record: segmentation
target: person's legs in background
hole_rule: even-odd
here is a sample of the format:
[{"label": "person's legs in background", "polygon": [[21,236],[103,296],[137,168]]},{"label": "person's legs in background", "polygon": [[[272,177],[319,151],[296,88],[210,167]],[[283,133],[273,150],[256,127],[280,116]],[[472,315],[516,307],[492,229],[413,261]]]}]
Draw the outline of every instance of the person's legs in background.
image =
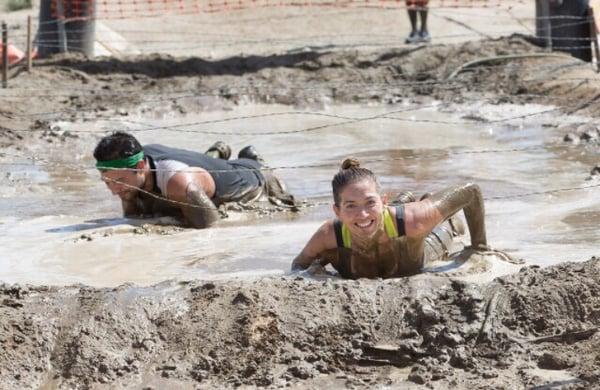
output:
[{"label": "person's legs in background", "polygon": [[417,2],[416,0],[406,0],[406,5],[409,18],[411,25],[411,31],[409,35],[405,41],[406,44],[410,44],[417,43],[420,38],[418,29],[417,25],[417,21],[418,15],[416,6]]},{"label": "person's legs in background", "polygon": [[427,22],[428,10],[427,6],[428,4],[428,0],[423,1],[419,1],[418,8],[419,6],[419,14],[421,22],[421,27],[419,33],[420,42],[424,42],[427,43],[431,41],[431,38],[428,31],[427,26]]},{"label": "person's legs in background", "polygon": [[[405,42],[406,44],[427,43],[431,41],[427,26],[428,8],[428,0],[406,0],[406,5],[409,18],[411,25],[411,31]],[[418,27],[418,20],[420,17],[421,25],[420,30]]]}]

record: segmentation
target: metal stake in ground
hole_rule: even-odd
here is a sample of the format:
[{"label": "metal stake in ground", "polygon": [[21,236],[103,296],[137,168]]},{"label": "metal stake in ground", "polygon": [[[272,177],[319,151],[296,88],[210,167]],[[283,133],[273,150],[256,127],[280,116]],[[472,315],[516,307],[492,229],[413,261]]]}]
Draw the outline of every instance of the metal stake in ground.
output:
[{"label": "metal stake in ground", "polygon": [[65,22],[65,11],[63,1],[57,1],[57,28],[58,32],[59,52],[63,53],[67,52],[67,38]]},{"label": "metal stake in ground", "polygon": [[8,71],[8,31],[6,23],[3,21],[1,26],[2,32],[2,87],[7,89]]},{"label": "metal stake in ground", "polygon": [[27,53],[26,51],[27,59],[27,71],[31,73],[32,63],[32,38],[31,34],[32,28],[32,20],[31,16],[28,16],[27,19],[27,49],[26,47]]},{"label": "metal stake in ground", "polygon": [[549,0],[536,0],[536,36],[539,38],[543,38],[544,40],[546,51],[552,51],[552,30],[550,16],[550,4]]}]

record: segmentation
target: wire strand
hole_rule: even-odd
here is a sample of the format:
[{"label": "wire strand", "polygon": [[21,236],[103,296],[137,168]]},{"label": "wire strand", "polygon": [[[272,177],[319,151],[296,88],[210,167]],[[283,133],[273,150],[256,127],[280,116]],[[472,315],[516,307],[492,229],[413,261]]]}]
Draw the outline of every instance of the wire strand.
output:
[{"label": "wire strand", "polygon": [[[416,155],[396,157],[366,158],[361,161],[364,163],[391,162],[399,161],[432,159],[453,156],[510,153],[515,153],[537,151],[551,149],[571,149],[570,145],[538,145],[518,148],[498,149],[484,149],[453,151],[447,151],[439,153],[421,153]],[[0,157],[23,158],[31,161],[30,163],[6,162],[0,163],[3,166],[37,166],[66,168],[80,170],[97,170],[96,166],[88,166],[69,163],[52,162],[33,156],[22,156],[3,153]],[[331,167],[335,167],[339,165],[338,161],[332,162],[293,165],[271,166],[267,166],[259,168],[244,168],[245,170],[256,171],[291,170]],[[135,172],[146,171],[155,172],[159,171],[158,169],[146,168],[141,169],[135,168],[115,168],[110,170]],[[165,170],[159,169],[164,172],[185,173],[191,173],[197,171],[192,169],[185,169]],[[224,169],[216,170],[204,169],[210,173],[219,173],[234,172],[240,169]]]}]

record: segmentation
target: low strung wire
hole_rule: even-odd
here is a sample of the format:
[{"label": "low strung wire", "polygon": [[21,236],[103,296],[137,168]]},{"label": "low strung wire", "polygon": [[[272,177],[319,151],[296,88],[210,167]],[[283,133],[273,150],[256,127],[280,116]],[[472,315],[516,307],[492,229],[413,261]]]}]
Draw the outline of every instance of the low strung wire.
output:
[{"label": "low strung wire", "polygon": [[[538,195],[548,195],[558,193],[585,190],[600,187],[600,183],[591,185],[553,189],[542,191],[535,191],[517,194],[513,194],[487,197],[482,198],[487,201],[494,200],[516,199],[526,197]],[[104,177],[104,180],[109,182],[116,183],[125,187],[136,190],[153,198],[179,206],[201,209],[215,209],[213,208],[169,199],[165,197],[123,182],[113,179]],[[312,207],[331,205],[331,202],[309,202],[306,206],[314,206]]]}]

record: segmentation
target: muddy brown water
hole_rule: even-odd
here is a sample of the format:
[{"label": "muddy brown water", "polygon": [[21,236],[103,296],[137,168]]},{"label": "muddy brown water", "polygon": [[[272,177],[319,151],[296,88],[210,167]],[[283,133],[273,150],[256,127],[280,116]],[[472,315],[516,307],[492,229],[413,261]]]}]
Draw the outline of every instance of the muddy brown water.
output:
[{"label": "muddy brown water", "polygon": [[[159,143],[202,151],[218,138],[231,144],[234,153],[245,145],[254,144],[270,165],[287,167],[308,164],[321,166],[278,171],[297,197],[315,202],[330,201],[330,180],[344,156],[354,155],[379,175],[384,191],[392,193],[409,189],[418,194],[469,181],[480,183],[486,200],[488,243],[534,264],[546,266],[566,259],[583,260],[595,254],[600,236],[597,226],[599,188],[501,199],[492,198],[589,185],[585,175],[597,157],[591,151],[563,147],[557,125],[586,120],[582,118],[557,117],[550,113],[496,123],[470,120],[469,115],[490,121],[548,110],[545,106],[488,105],[450,106],[433,103],[422,104],[408,100],[392,106],[328,106],[293,108],[273,105],[239,105],[180,117],[156,110],[151,117],[137,113],[94,124],[57,122],[61,130],[95,131],[57,146],[41,143],[30,148],[43,159],[35,165],[15,165],[29,160],[1,157],[0,174],[5,179],[0,188],[0,281],[59,285],[77,283],[108,287],[128,282],[146,286],[168,279],[225,279],[287,273],[291,261],[322,221],[332,215],[329,204],[307,208],[297,215],[285,213],[258,219],[234,212],[217,227],[205,231],[164,227],[140,227],[148,221],[132,221],[120,218],[119,203],[101,183],[90,153],[104,130],[116,128],[134,130],[142,143]],[[493,268],[485,272],[488,278],[515,270],[492,258]],[[447,262],[431,269],[438,272],[459,271],[460,265]],[[137,130],[199,122],[203,123],[171,129]],[[289,134],[252,135],[257,132],[297,131]],[[519,149],[513,152],[466,153],[472,151]],[[237,135],[202,134],[198,131],[241,133]],[[329,127],[308,131],[302,129],[330,124]],[[371,118],[350,123],[353,118]]]}]

